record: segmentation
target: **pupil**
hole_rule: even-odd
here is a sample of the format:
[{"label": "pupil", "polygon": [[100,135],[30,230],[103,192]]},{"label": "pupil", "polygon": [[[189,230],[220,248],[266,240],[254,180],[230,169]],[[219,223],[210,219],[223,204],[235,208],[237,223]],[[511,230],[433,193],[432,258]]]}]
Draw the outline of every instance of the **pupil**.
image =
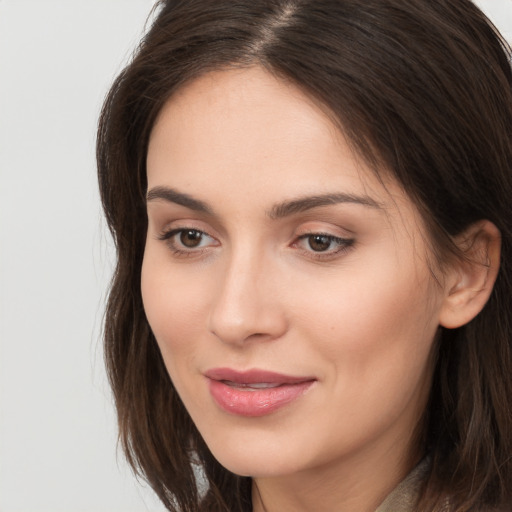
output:
[{"label": "pupil", "polygon": [[183,231],[180,235],[180,241],[185,247],[192,248],[196,247],[200,244],[202,236],[201,232],[193,230]]},{"label": "pupil", "polygon": [[308,241],[311,249],[318,252],[327,250],[330,247],[331,241],[330,237],[323,235],[311,235]]}]

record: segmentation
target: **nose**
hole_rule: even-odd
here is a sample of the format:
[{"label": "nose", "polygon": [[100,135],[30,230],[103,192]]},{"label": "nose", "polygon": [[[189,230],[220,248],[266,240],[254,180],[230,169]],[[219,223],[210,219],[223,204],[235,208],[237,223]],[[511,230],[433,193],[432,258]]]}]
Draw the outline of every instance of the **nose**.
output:
[{"label": "nose", "polygon": [[252,340],[268,341],[276,339],[283,335],[287,329],[286,309],[281,299],[280,284],[269,264],[263,259],[257,255],[246,254],[234,257],[230,261],[225,263],[225,269],[218,275],[218,285],[211,309],[209,320],[209,329],[218,338],[225,343],[233,344],[241,346]]}]

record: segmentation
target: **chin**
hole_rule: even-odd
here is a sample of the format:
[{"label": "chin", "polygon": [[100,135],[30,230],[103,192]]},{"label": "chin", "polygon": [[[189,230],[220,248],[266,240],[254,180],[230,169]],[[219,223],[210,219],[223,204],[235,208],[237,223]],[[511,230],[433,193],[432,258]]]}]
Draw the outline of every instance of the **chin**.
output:
[{"label": "chin", "polygon": [[223,453],[218,455],[214,454],[219,463],[224,467],[236,475],[257,478],[270,478],[294,474],[302,469],[301,465],[295,461],[283,460],[283,455],[270,453],[254,457],[252,453],[248,455],[232,453]]},{"label": "chin", "polygon": [[303,448],[306,443],[297,443],[295,439],[290,439],[289,433],[285,436],[267,431],[258,433],[251,429],[253,432],[229,432],[225,431],[221,434],[207,433],[204,437],[205,441],[216,460],[224,467],[233,473],[242,476],[264,478],[288,475],[301,471],[314,463],[308,451]]}]

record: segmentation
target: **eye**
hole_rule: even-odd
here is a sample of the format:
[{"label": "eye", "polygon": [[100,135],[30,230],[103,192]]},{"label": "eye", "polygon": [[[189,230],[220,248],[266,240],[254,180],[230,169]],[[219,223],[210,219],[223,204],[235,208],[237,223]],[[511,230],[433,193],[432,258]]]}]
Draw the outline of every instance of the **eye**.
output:
[{"label": "eye", "polygon": [[185,247],[190,249],[200,247],[204,240],[205,236],[202,232],[195,230],[183,230],[179,232],[178,241]]},{"label": "eye", "polygon": [[166,242],[173,252],[179,255],[180,254],[192,253],[209,247],[218,245],[216,240],[205,232],[191,228],[176,228],[164,233],[159,236],[159,239]]},{"label": "eye", "polygon": [[298,246],[305,251],[312,253],[316,253],[324,255],[335,255],[342,251],[346,250],[354,243],[354,239],[347,239],[328,234],[318,233],[311,233],[300,236],[296,244]]},{"label": "eye", "polygon": [[334,242],[333,238],[326,235],[317,234],[313,235],[310,235],[306,238],[309,248],[316,252],[324,252],[330,249]]}]

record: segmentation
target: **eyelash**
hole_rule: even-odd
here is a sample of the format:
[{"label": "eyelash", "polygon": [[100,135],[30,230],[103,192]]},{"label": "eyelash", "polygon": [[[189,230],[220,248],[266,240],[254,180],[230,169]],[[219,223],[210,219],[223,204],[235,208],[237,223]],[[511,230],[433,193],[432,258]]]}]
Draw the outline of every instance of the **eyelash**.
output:
[{"label": "eyelash", "polygon": [[308,244],[311,250],[305,249],[300,249],[310,257],[312,257],[317,261],[333,259],[347,252],[353,245],[355,241],[354,239],[341,238],[328,233],[316,232],[310,232],[299,236],[296,242],[293,243],[293,246],[297,246],[301,241],[310,239],[316,237],[326,238],[329,244],[330,245],[335,243],[339,246],[334,250],[320,251],[314,251],[311,247],[311,242]]},{"label": "eyelash", "polygon": [[[315,232],[310,232],[299,236],[291,247],[296,247],[308,257],[319,261],[333,259],[351,249],[355,241],[354,239],[349,239],[338,237],[329,233]],[[161,233],[158,237],[158,239],[165,242],[175,256],[180,257],[190,257],[199,256],[205,252],[210,246],[194,248],[180,248],[175,239],[176,236],[185,232],[194,233],[201,238],[200,243],[202,242],[202,237],[207,237],[216,240],[204,231],[194,228],[180,227]],[[318,251],[313,250],[311,246],[311,239],[309,244],[310,250],[298,247],[300,242],[310,239],[314,237],[320,237],[325,238],[329,245],[334,243],[339,246],[334,250]]]}]

